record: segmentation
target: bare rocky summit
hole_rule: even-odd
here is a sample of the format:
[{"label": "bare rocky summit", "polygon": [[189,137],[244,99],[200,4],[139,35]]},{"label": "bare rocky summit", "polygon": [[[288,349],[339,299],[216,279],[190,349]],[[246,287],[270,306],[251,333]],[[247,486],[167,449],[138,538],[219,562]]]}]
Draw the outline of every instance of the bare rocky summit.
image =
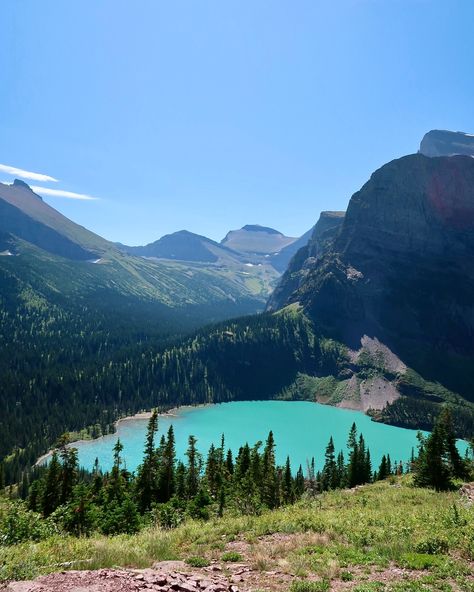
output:
[{"label": "bare rocky summit", "polygon": [[423,137],[420,146],[420,153],[430,157],[462,155],[474,156],[474,135],[461,132],[456,132],[445,130],[432,130]]}]

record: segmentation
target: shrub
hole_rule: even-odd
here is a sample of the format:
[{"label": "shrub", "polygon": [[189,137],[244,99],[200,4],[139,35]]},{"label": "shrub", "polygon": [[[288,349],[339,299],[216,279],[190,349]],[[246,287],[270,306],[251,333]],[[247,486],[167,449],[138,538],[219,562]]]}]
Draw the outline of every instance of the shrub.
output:
[{"label": "shrub", "polygon": [[199,568],[206,567],[210,565],[210,562],[206,558],[198,556],[194,556],[187,558],[185,562],[192,567]]},{"label": "shrub", "polygon": [[449,545],[447,540],[437,537],[426,539],[420,542],[416,545],[415,549],[417,553],[432,555],[441,554],[447,553],[449,549]]},{"label": "shrub", "polygon": [[14,502],[9,505],[7,510],[4,514],[0,514],[0,545],[11,545],[30,540],[33,541],[39,541],[47,538],[53,535],[57,530],[54,522],[50,519],[43,519],[40,514],[27,510],[23,502]]},{"label": "shrub", "polygon": [[242,555],[237,552],[234,551],[230,551],[223,554],[221,559],[225,562],[238,562],[242,560]]},{"label": "shrub", "polygon": [[406,553],[401,556],[400,564],[408,569],[421,570],[429,569],[438,565],[439,565],[439,559],[433,555],[421,553]]}]

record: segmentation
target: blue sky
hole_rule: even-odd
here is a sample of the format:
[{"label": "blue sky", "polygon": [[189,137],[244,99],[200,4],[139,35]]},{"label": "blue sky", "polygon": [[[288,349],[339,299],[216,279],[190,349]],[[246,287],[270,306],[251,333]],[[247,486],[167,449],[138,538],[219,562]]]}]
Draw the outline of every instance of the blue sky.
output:
[{"label": "blue sky", "polygon": [[[474,34],[474,2],[454,0],[307,0],[191,1],[127,0],[3,0],[1,4],[0,69],[0,163],[53,177],[59,181],[30,181],[33,185],[100,198],[94,201],[49,195],[44,199],[69,217],[110,239],[136,245],[149,242],[164,234],[185,228],[220,240],[229,229],[255,223],[274,227],[292,236],[300,235],[314,223],[322,209],[345,209],[350,196],[367,180],[372,171],[388,160],[416,151],[424,132],[436,128],[474,132]],[[0,181],[14,178],[6,172],[0,172]]]}]

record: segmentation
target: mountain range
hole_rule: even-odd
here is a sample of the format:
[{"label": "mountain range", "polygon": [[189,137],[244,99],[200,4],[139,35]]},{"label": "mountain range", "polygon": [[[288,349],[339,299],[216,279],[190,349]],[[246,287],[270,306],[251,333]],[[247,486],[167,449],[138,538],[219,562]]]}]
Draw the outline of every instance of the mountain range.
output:
[{"label": "mountain range", "polygon": [[[19,292],[27,287],[53,302],[58,296],[71,297],[100,308],[107,305],[107,297],[122,302],[128,311],[133,306],[137,315],[142,308],[148,321],[156,320],[167,330],[190,328],[204,323],[262,310],[281,272],[281,265],[271,265],[272,256],[291,258],[291,245],[298,242],[273,230],[255,226],[231,233],[240,237],[240,252],[226,245],[225,238],[220,244],[205,237],[186,231],[173,233],[143,247],[128,247],[110,242],[68,219],[46,203],[24,181],[16,180],[12,185],[0,184],[0,254],[13,256],[0,256],[0,272],[6,281],[15,282]],[[259,255],[254,257],[250,251],[257,245],[256,234],[261,240]],[[287,247],[276,254],[277,247]]]},{"label": "mountain range", "polygon": [[[419,152],[385,163],[350,199],[347,212],[324,211],[312,230],[298,241],[267,227],[251,225],[229,232],[220,243],[183,230],[143,247],[127,247],[110,243],[70,221],[45,204],[23,182],[0,186],[0,276],[3,347],[0,353],[0,408],[0,456],[17,446],[16,466],[30,462],[66,429],[82,429],[99,421],[101,432],[107,431],[117,417],[155,406],[166,408],[178,405],[273,397],[311,400],[364,411],[377,420],[413,428],[430,429],[443,404],[450,403],[458,436],[469,437],[474,430],[474,159],[466,151],[471,135],[433,131],[424,136]],[[186,338],[165,337],[222,318],[222,323],[200,329]],[[263,309],[266,301],[266,313],[224,320]]]}]

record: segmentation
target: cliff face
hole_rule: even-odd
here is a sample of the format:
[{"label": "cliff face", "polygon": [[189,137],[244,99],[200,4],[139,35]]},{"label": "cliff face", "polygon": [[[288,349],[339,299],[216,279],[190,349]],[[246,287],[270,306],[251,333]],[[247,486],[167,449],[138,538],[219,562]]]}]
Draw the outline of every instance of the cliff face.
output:
[{"label": "cliff face", "polygon": [[345,219],[333,237],[323,243],[313,257],[293,261],[295,269],[285,275],[270,304],[272,310],[293,302],[299,302],[321,331],[357,349],[364,335],[377,339],[389,347],[405,363],[432,380],[436,380],[469,398],[474,399],[474,309],[474,158],[463,156],[429,158],[419,153],[390,162],[374,173],[368,182],[351,198]]},{"label": "cliff face", "polygon": [[316,261],[325,251],[325,246],[333,240],[341,226],[344,219],[344,212],[336,212],[326,211],[321,213],[320,217],[314,228],[310,239],[307,244],[299,249],[290,261],[285,273],[269,299],[267,306],[267,311],[276,310],[294,301],[293,294],[297,293],[304,282],[306,277],[311,271]]}]

